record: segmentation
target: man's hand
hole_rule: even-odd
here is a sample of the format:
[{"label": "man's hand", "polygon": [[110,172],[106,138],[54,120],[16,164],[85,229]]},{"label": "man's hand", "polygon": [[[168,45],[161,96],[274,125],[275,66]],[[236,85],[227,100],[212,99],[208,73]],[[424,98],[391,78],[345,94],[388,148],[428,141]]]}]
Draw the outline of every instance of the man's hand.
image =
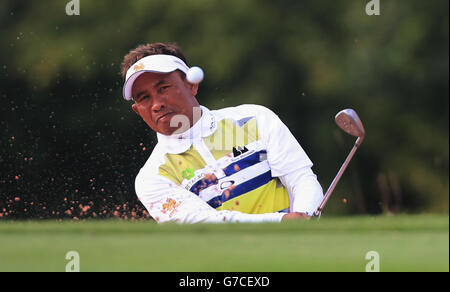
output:
[{"label": "man's hand", "polygon": [[282,217],[282,221],[293,220],[309,220],[310,218],[311,217],[307,215],[304,213],[296,212],[292,212],[287,214]]}]

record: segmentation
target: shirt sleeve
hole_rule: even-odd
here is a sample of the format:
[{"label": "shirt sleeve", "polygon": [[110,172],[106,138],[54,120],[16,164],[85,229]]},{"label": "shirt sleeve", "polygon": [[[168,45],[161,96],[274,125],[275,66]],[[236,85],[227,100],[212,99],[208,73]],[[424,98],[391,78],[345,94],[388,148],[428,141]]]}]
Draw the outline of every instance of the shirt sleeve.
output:
[{"label": "shirt sleeve", "polygon": [[277,115],[267,108],[260,107],[262,113],[258,121],[258,129],[261,129],[261,138],[267,149],[267,156],[273,177],[279,177],[281,181],[288,191],[291,203],[290,208],[290,212],[300,212],[305,213],[311,216],[313,214],[323,198],[323,190],[311,168],[313,164],[299,143],[284,123],[280,119]]},{"label": "shirt sleeve", "polygon": [[194,194],[175,184],[169,180],[158,175],[154,176],[150,176],[140,173],[136,179],[135,188],[139,199],[146,208],[150,215],[159,223],[169,222],[188,223],[214,223],[237,222],[248,223],[271,222],[280,222],[282,218],[285,214],[279,213],[253,214],[247,214],[236,211],[230,211],[226,210],[218,211],[210,206],[205,202]]},{"label": "shirt sleeve", "polygon": [[299,212],[304,213],[312,217],[323,199],[323,191],[321,186],[317,180],[316,176],[309,167],[304,167],[306,168],[296,170],[289,174],[280,177],[280,180],[287,189],[291,199],[290,212]]}]

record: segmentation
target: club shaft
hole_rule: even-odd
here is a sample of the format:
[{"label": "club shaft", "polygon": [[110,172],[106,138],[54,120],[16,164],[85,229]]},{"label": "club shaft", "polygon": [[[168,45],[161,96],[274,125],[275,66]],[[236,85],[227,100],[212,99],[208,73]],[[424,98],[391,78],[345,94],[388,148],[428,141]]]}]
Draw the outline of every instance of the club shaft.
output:
[{"label": "club shaft", "polygon": [[335,178],[334,178],[325,195],[315,214],[316,216],[320,216],[321,213],[324,207],[331,195],[333,191],[341,177],[355,153],[362,141],[361,137],[359,137],[356,141],[351,151],[344,162],[337,174]]}]

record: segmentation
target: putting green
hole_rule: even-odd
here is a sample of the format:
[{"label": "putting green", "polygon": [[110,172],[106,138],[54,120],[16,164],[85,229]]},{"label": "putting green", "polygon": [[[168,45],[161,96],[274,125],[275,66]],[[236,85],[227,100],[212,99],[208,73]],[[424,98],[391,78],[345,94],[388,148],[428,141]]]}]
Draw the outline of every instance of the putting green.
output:
[{"label": "putting green", "polygon": [[445,215],[408,215],[363,217],[343,217],[331,218],[324,216],[320,221],[292,222],[277,224],[235,224],[157,225],[152,222],[108,221],[95,220],[83,222],[24,221],[18,222],[0,221],[0,271],[64,271],[68,262],[65,257],[68,251],[78,251],[81,271],[268,271],[364,271],[369,261],[365,257],[370,250],[379,254],[379,266],[381,271],[449,271],[449,216]]}]

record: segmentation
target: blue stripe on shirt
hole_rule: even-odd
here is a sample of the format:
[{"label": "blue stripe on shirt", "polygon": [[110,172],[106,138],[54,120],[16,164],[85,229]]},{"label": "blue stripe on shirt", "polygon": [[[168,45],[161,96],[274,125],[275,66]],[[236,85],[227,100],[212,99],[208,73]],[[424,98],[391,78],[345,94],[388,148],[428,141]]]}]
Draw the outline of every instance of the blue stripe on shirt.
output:
[{"label": "blue stripe on shirt", "polygon": [[[261,154],[268,153],[264,150],[261,151],[256,152],[240,160],[230,164],[223,170],[226,176],[230,176],[238,171],[254,165],[266,159],[261,159]],[[213,180],[204,178],[195,183],[189,190],[197,195],[203,190],[214,184],[217,184],[217,180]],[[235,166],[236,164],[238,166],[237,171]]]},{"label": "blue stripe on shirt", "polygon": [[235,167],[237,164],[238,168],[238,171],[246,168],[256,164],[262,161],[260,158],[260,154],[265,154],[266,152],[265,150],[261,150],[263,151],[256,152],[248,156],[229,165],[225,168],[223,170],[227,176],[231,175],[237,172]]},{"label": "blue stripe on shirt", "polygon": [[220,195],[212,199],[207,202],[211,207],[216,208],[222,205],[224,202],[244,194],[247,193],[264,185],[271,181],[273,179],[270,169],[269,171],[238,185],[234,188],[232,190],[228,190],[230,196],[226,196],[225,191]]}]

